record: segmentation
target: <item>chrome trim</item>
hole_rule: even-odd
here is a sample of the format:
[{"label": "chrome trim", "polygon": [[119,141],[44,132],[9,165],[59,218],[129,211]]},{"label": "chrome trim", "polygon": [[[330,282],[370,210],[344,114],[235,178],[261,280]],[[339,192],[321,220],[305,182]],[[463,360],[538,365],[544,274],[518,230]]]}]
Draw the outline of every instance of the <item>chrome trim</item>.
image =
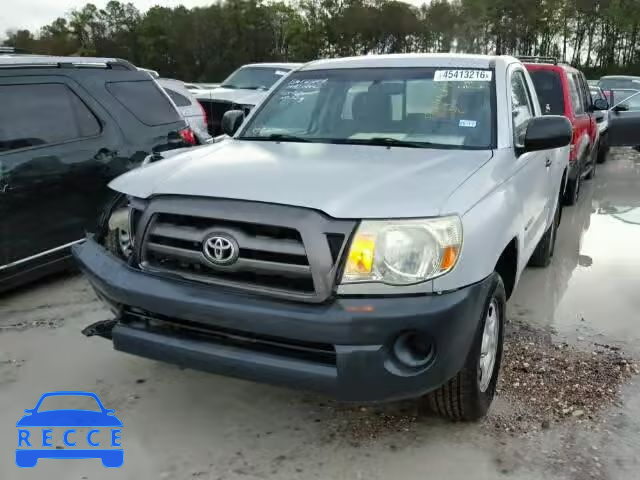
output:
[{"label": "chrome trim", "polygon": [[83,242],[86,239],[80,239],[58,247],[24,258],[4,265],[0,265],[0,271],[22,264],[43,256],[68,248],[76,244]]}]

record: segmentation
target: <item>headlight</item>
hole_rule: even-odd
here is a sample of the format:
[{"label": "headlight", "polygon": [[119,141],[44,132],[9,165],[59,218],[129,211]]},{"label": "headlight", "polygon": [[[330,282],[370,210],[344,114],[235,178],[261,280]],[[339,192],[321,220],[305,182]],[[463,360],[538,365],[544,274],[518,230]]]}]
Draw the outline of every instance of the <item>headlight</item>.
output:
[{"label": "headlight", "polygon": [[105,247],[114,254],[125,260],[129,259],[133,251],[133,211],[128,205],[116,208],[112,211],[108,219],[107,230],[105,233]]},{"label": "headlight", "polygon": [[393,285],[404,285],[422,282],[439,276],[451,270],[457,262],[462,247],[462,226],[459,216],[428,219],[388,220],[366,220],[361,222],[352,241],[341,283],[378,282]]}]

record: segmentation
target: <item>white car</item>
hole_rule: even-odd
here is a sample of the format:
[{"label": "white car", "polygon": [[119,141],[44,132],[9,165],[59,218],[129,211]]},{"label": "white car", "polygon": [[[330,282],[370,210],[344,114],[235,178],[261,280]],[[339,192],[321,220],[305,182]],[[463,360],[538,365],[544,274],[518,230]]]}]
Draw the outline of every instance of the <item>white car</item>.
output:
[{"label": "white car", "polygon": [[198,144],[204,144],[212,142],[213,140],[207,129],[207,116],[205,111],[192,92],[188,90],[183,82],[178,80],[165,78],[157,78],[156,81],[160,85],[170,98],[193,132],[196,138]]},{"label": "white car", "polygon": [[221,126],[222,117],[226,111],[237,108],[243,109],[247,114],[254,106],[265,98],[270,88],[280,79],[301,65],[296,63],[257,63],[245,65],[236,70],[218,86],[212,89],[192,91],[206,110],[208,121],[209,132],[213,137],[218,136],[222,133]]},{"label": "white car", "polygon": [[[319,60],[305,65],[283,79],[245,120],[243,110],[227,111],[221,126],[231,138],[134,170],[114,180],[109,186],[123,197],[106,216],[101,232],[74,248],[74,254],[96,291],[116,312],[116,319],[88,330],[111,339],[118,350],[212,372],[318,391],[347,401],[383,401],[422,396],[436,412],[453,419],[473,420],[485,415],[494,396],[502,354],[506,303],[527,264],[546,267],[552,258],[568,170],[571,125],[564,116],[542,115],[531,78],[521,62],[508,56],[405,54]],[[133,240],[133,249],[122,250],[105,240],[120,228]]]}]

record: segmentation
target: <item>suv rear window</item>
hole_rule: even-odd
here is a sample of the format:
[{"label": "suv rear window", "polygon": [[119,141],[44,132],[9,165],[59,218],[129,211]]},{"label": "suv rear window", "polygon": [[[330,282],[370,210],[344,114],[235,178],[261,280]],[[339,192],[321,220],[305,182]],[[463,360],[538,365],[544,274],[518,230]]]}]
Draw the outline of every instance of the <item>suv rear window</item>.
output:
[{"label": "suv rear window", "polygon": [[168,88],[164,88],[165,91],[176,105],[176,106],[181,107],[186,107],[191,105],[191,101],[185,96],[173,90]]},{"label": "suv rear window", "polygon": [[144,80],[142,81],[133,81],[113,82],[107,83],[106,87],[109,92],[139,120],[146,125],[153,126],[167,124],[179,121],[181,118],[179,114],[166,97],[152,80]]},{"label": "suv rear window", "polygon": [[0,87],[0,152],[63,142],[99,135],[101,129],[100,124],[94,115],[76,94],[65,85],[60,83],[40,84],[4,85]]},{"label": "suv rear window", "polygon": [[558,72],[549,70],[534,70],[529,72],[531,78],[534,84],[540,105],[543,114],[548,115],[563,115],[565,111],[562,83]]}]

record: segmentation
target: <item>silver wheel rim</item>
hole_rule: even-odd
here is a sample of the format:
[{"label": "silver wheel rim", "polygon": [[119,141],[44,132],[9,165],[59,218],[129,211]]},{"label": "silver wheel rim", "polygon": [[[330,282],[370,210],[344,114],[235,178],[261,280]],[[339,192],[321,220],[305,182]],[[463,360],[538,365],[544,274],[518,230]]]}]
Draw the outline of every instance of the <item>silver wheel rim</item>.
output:
[{"label": "silver wheel rim", "polygon": [[492,298],[486,316],[484,326],[478,372],[478,380],[480,391],[485,392],[488,388],[492,378],[497,356],[499,332],[499,307],[495,298]]}]

